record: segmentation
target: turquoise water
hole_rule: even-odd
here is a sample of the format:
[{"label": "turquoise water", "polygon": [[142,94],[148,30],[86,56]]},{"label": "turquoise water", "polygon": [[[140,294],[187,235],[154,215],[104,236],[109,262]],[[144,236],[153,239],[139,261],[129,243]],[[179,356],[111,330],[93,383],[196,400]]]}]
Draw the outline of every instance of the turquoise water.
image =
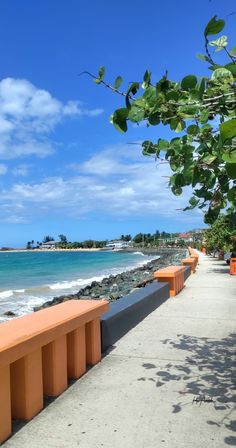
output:
[{"label": "turquoise water", "polygon": [[127,270],[150,261],[152,257],[145,256],[139,252],[132,253],[116,252],[57,252],[14,252],[10,253],[6,252],[0,253],[0,320],[5,318],[1,316],[5,311],[11,310],[21,315],[33,310],[33,306],[38,306],[53,297],[65,294],[71,294],[76,292],[81,288],[95,280],[99,281],[106,276]]}]

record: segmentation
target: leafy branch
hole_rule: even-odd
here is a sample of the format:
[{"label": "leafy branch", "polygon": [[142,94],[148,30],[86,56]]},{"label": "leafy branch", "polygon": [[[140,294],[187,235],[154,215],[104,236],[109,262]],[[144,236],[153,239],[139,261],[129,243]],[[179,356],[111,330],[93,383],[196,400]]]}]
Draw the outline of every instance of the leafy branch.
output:
[{"label": "leafy branch", "polygon": [[[233,214],[236,208],[236,57],[236,47],[228,50],[228,36],[222,35],[210,42],[209,36],[214,36],[222,32],[225,26],[225,22],[215,16],[209,22],[204,30],[205,54],[197,55],[200,59],[210,64],[210,76],[187,75],[180,81],[169,80],[167,71],[156,83],[152,81],[150,71],[146,70],[143,76],[143,82],[131,82],[126,92],[119,90],[123,80],[121,76],[117,77],[113,85],[104,81],[105,69],[101,66],[97,77],[87,72],[93,78],[96,84],[101,84],[125,98],[125,106],[114,111],[110,118],[110,122],[121,132],[127,132],[129,122],[138,124],[144,120],[148,126],[164,125],[180,135],[169,140],[158,138],[156,142],[147,140],[142,143],[142,151],[144,156],[153,156],[163,162],[168,162],[172,172],[168,184],[175,195],[180,195],[185,186],[192,186],[193,194],[189,201],[189,205],[185,210],[197,207],[203,210],[205,214],[205,223],[212,223],[224,208],[228,207],[228,213]],[[215,57],[222,49],[227,57],[227,61],[225,65],[216,64]],[[214,58],[211,53],[211,48],[214,52]]]}]

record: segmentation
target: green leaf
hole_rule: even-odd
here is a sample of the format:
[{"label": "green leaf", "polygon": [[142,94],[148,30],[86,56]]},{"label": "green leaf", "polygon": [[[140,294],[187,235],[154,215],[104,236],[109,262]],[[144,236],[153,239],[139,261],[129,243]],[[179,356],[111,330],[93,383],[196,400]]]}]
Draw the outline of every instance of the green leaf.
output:
[{"label": "green leaf", "polygon": [[163,139],[158,139],[158,146],[160,150],[167,150],[165,149],[169,148],[169,142],[167,140]]},{"label": "green leaf", "polygon": [[235,201],[236,201],[236,186],[234,187],[232,187],[227,194],[227,199],[232,202]]},{"label": "green leaf", "polygon": [[166,73],[162,78],[156,85],[156,89],[157,93],[162,92],[166,93],[169,89],[170,87],[170,83],[167,79],[167,71]]},{"label": "green leaf", "polygon": [[155,154],[157,153],[157,149],[155,145],[150,141],[146,140],[148,141],[144,141],[142,144],[143,151],[143,155],[150,155]]},{"label": "green leaf", "polygon": [[190,105],[187,104],[187,105],[179,107],[179,113],[180,117],[185,118],[191,118],[195,117],[198,113],[199,109],[198,106],[194,106]]},{"label": "green leaf", "polygon": [[172,119],[171,118],[170,125],[171,129],[175,131],[176,132],[181,132],[186,126],[185,122],[181,119],[177,117]]},{"label": "green leaf", "polygon": [[226,140],[234,138],[236,135],[236,119],[232,119],[225,122],[220,125],[220,133],[223,144]]},{"label": "green leaf", "polygon": [[217,39],[210,42],[209,43],[210,46],[215,46],[223,48],[227,46],[228,44],[227,40],[227,36],[225,35],[223,35]]},{"label": "green leaf", "polygon": [[234,46],[230,51],[231,56],[232,55],[236,54],[236,46]]},{"label": "green leaf", "polygon": [[209,69],[213,71],[219,68],[222,68],[222,66],[218,64],[214,64],[214,65],[209,66]]},{"label": "green leaf", "polygon": [[183,174],[181,173],[179,173],[175,175],[175,186],[177,187],[181,187],[185,185],[185,178]]},{"label": "green leaf", "polygon": [[201,173],[199,171],[197,167],[195,167],[193,171],[192,187],[193,186],[194,188],[197,184],[199,182]]},{"label": "green leaf", "polygon": [[199,204],[200,200],[195,198],[194,196],[192,197],[191,197],[189,201],[190,204],[191,205],[186,207],[182,210],[185,211],[192,210]]},{"label": "green leaf", "polygon": [[209,59],[206,55],[202,54],[197,54],[197,58],[203,61],[208,61],[209,63],[208,59]]},{"label": "green leaf", "polygon": [[141,108],[136,106],[134,103],[129,111],[128,118],[128,119],[133,122],[139,122],[143,120],[145,115],[145,113],[144,109]]},{"label": "green leaf", "polygon": [[140,97],[136,99],[135,100],[135,105],[140,107],[144,108],[146,107],[146,103],[145,98],[141,97]]},{"label": "green leaf", "polygon": [[151,71],[150,73],[147,69],[144,74],[143,79],[142,88],[145,89],[150,85],[151,75]]},{"label": "green leaf", "polygon": [[103,79],[105,73],[105,69],[104,66],[100,66],[98,74],[99,74],[99,78],[102,79]]},{"label": "green leaf", "polygon": [[222,19],[216,20],[217,16],[215,15],[208,23],[205,29],[204,34],[206,36],[218,34],[220,32],[221,32],[225,25],[224,19],[223,21]]},{"label": "green leaf", "polygon": [[100,66],[99,69],[98,73],[98,77],[94,79],[94,81],[96,84],[100,84],[102,81],[104,77],[105,71],[105,70],[104,66]]},{"label": "green leaf", "polygon": [[197,84],[197,77],[194,75],[189,75],[185,77],[182,80],[181,84],[181,88],[184,90],[188,90],[194,88]]},{"label": "green leaf", "polygon": [[236,177],[236,163],[226,163],[225,168],[227,173],[230,178],[230,179],[234,179],[235,181]]},{"label": "green leaf", "polygon": [[231,72],[234,77],[236,77],[236,64],[232,62],[233,63],[229,63],[225,65],[225,68]]},{"label": "green leaf", "polygon": [[122,84],[123,80],[121,76],[118,76],[115,81],[114,88],[117,90],[120,86]]},{"label": "green leaf", "polygon": [[206,123],[208,120],[209,115],[209,111],[210,110],[206,109],[202,111],[199,119],[200,123]]},{"label": "green leaf", "polygon": [[166,93],[166,97],[167,101],[178,101],[179,97],[179,93],[175,90],[170,90],[170,91]]},{"label": "green leaf", "polygon": [[200,82],[198,94],[199,94],[199,99],[202,99],[205,91],[205,80],[206,79],[202,78],[201,82]]},{"label": "green leaf", "polygon": [[110,121],[115,127],[118,131],[122,132],[126,132],[127,130],[127,120],[129,111],[125,108],[119,108],[121,109],[117,109],[112,116],[111,115]]},{"label": "green leaf", "polygon": [[189,134],[195,136],[199,133],[199,127],[196,125],[190,125],[189,127],[188,125],[187,132]]},{"label": "green leaf", "polygon": [[158,113],[154,113],[150,115],[149,114],[148,121],[149,123],[154,126],[159,124],[160,122],[160,117]]},{"label": "green leaf", "polygon": [[213,71],[211,78],[211,79],[220,81],[223,83],[230,83],[234,81],[233,76],[230,70],[229,70],[224,67],[220,67],[222,68],[217,68],[217,69]]},{"label": "green leaf", "polygon": [[182,189],[181,187],[177,187],[173,186],[171,189],[174,195],[178,196],[182,194]]},{"label": "green leaf", "polygon": [[130,109],[131,107],[130,99],[129,97],[131,93],[134,95],[136,94],[140,86],[138,82],[133,82],[130,86],[128,90],[127,89],[126,98],[126,105],[127,109]]},{"label": "green leaf", "polygon": [[193,195],[189,200],[189,202],[192,207],[196,207],[198,205],[199,201],[200,200],[196,199]]},{"label": "green leaf", "polygon": [[211,155],[213,154],[209,154],[207,155],[203,158],[203,162],[208,165],[209,165],[217,159],[217,156]]},{"label": "green leaf", "polygon": [[213,127],[209,124],[207,123],[203,125],[200,129],[200,133],[201,135],[204,134],[211,132],[212,128]]},{"label": "green leaf", "polygon": [[223,160],[228,163],[236,163],[236,150],[226,153],[223,154],[222,157]]},{"label": "green leaf", "polygon": [[152,86],[149,86],[145,91],[143,95],[143,97],[147,103],[151,104],[149,105],[153,105],[155,104],[157,99],[156,94],[156,88]]},{"label": "green leaf", "polygon": [[215,219],[216,220],[219,215],[220,211],[220,207],[216,207],[216,208],[209,207],[209,208],[206,214],[205,213],[204,221],[205,223],[210,224],[214,223]]}]

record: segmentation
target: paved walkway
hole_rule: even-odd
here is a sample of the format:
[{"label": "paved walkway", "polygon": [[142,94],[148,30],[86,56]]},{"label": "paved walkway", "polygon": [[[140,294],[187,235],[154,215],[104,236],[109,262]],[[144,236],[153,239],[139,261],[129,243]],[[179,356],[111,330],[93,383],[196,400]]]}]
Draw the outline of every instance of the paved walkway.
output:
[{"label": "paved walkway", "polygon": [[[236,414],[235,410],[236,394],[235,348],[236,338],[236,276],[228,275],[229,267],[224,263],[202,255],[197,273],[189,278],[184,289],[177,297],[170,299],[121,339],[101,363],[92,369],[36,417],[19,431],[4,444],[4,448],[39,448],[43,447],[52,448],[157,448],[162,447],[175,448],[208,446],[212,448],[228,446],[236,446]],[[206,402],[199,403],[194,401],[205,395]]]}]

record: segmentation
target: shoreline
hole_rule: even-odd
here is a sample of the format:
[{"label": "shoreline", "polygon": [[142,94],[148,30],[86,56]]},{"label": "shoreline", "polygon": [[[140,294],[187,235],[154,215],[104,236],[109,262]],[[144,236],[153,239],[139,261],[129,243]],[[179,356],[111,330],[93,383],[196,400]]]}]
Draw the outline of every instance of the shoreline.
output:
[{"label": "shoreline", "polygon": [[34,312],[69,300],[86,300],[93,299],[97,300],[106,299],[110,302],[118,300],[122,297],[130,294],[134,290],[154,281],[153,273],[157,270],[168,265],[179,264],[186,253],[186,249],[174,249],[161,251],[157,249],[153,252],[147,255],[157,255],[159,258],[154,258],[140,266],[122,272],[115,275],[110,275],[105,277],[100,281],[94,281],[90,284],[82,288],[74,294],[65,294],[55,297],[51,300],[46,301],[44,304],[38,307],[34,307]]},{"label": "shoreline", "polygon": [[7,319],[19,317],[25,314],[52,306],[68,300],[86,300],[93,299],[97,300],[106,299],[111,302],[119,299],[124,296],[128,295],[134,290],[141,287],[154,280],[153,273],[157,270],[168,265],[181,264],[181,260],[185,255],[187,249],[177,248],[131,248],[122,251],[128,254],[132,252],[140,252],[151,257],[149,260],[143,260],[143,264],[139,263],[135,266],[129,266],[121,271],[114,274],[103,275],[101,279],[88,282],[84,286],[76,288],[76,291],[70,292],[64,292],[58,296],[45,297],[45,301],[38,305],[34,304],[32,308],[23,313],[13,308],[9,304],[9,308],[5,308],[5,311],[1,313],[0,319],[0,323]]},{"label": "shoreline", "polygon": [[31,253],[38,252],[36,253],[43,252],[41,253],[54,252],[95,252],[103,250],[100,248],[77,248],[75,249],[14,249],[4,250],[0,250],[0,253],[18,253],[27,252]]}]

